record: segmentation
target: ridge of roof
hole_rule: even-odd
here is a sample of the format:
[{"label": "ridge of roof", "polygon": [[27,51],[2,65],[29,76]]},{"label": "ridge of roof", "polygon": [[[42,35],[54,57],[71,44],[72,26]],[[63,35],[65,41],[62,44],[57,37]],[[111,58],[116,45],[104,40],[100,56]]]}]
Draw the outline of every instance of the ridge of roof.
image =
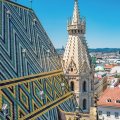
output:
[{"label": "ridge of roof", "polygon": [[13,5],[14,6],[15,6],[28,10],[32,11],[34,10],[30,8],[20,4],[12,1],[10,0],[0,0],[0,1],[5,2],[6,2]]}]

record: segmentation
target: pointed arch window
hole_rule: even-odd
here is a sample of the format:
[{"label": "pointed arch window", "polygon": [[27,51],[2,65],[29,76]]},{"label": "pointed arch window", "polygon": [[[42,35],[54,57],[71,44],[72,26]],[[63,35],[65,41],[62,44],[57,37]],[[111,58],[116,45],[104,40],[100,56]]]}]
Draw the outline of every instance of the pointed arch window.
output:
[{"label": "pointed arch window", "polygon": [[86,81],[84,81],[83,84],[83,92],[87,92],[87,86],[86,88],[87,84],[86,86]]},{"label": "pointed arch window", "polygon": [[87,100],[85,99],[83,99],[83,110],[86,110],[87,108]]},{"label": "pointed arch window", "polygon": [[71,91],[74,91],[74,84],[73,80],[70,84],[71,88]]},{"label": "pointed arch window", "polygon": [[76,33],[76,30],[74,30],[74,33]]},{"label": "pointed arch window", "polygon": [[73,29],[72,32],[73,34]]},{"label": "pointed arch window", "polygon": [[81,34],[83,31],[84,30],[81,30]]},{"label": "pointed arch window", "polygon": [[71,68],[71,72],[73,72],[73,68]]}]

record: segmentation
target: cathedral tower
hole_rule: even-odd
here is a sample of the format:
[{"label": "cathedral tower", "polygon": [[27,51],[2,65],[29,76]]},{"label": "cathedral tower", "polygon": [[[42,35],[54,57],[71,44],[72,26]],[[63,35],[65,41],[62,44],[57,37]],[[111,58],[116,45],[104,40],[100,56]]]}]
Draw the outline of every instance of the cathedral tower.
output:
[{"label": "cathedral tower", "polygon": [[86,23],[85,18],[80,18],[80,16],[78,4],[78,0],[75,0],[74,7],[73,15],[72,20],[70,20],[69,19],[67,28],[68,34],[68,41],[65,50],[63,58],[63,67],[64,73],[66,77],[68,80],[71,90],[75,92],[77,103],[78,101],[79,106],[83,111],[84,112],[89,112],[91,105],[92,107],[93,101],[93,76],[91,71],[91,67],[89,58],[88,49],[85,37],[86,25]]}]

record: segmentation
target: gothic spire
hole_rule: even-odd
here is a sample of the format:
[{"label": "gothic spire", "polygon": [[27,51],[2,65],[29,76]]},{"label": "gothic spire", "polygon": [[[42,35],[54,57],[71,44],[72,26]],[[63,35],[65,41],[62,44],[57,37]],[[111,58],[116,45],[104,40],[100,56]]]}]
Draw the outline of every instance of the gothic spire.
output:
[{"label": "gothic spire", "polygon": [[72,21],[72,25],[79,24],[80,22],[80,17],[78,4],[78,0],[73,0],[75,1],[74,4],[74,8]]}]

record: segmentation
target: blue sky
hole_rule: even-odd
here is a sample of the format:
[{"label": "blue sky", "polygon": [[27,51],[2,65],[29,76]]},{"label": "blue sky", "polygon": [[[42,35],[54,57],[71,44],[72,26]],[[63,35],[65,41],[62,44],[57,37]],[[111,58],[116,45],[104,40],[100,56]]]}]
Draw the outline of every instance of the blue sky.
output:
[{"label": "blue sky", "polygon": [[[88,45],[88,47],[93,48],[102,48],[106,47],[113,48],[120,48],[120,0],[79,0],[79,5],[80,13],[81,17],[84,16],[86,17],[86,21],[87,25],[86,26],[87,31],[86,32],[86,38]],[[33,0],[33,4],[32,7],[40,20],[43,26],[47,32],[51,40],[56,48],[61,48],[61,47],[66,45],[67,40],[68,36],[66,28],[67,26],[67,20],[70,16],[71,18],[73,13],[74,0]],[[18,3],[20,3],[29,7],[30,7],[30,3],[29,0],[18,0]]]}]

